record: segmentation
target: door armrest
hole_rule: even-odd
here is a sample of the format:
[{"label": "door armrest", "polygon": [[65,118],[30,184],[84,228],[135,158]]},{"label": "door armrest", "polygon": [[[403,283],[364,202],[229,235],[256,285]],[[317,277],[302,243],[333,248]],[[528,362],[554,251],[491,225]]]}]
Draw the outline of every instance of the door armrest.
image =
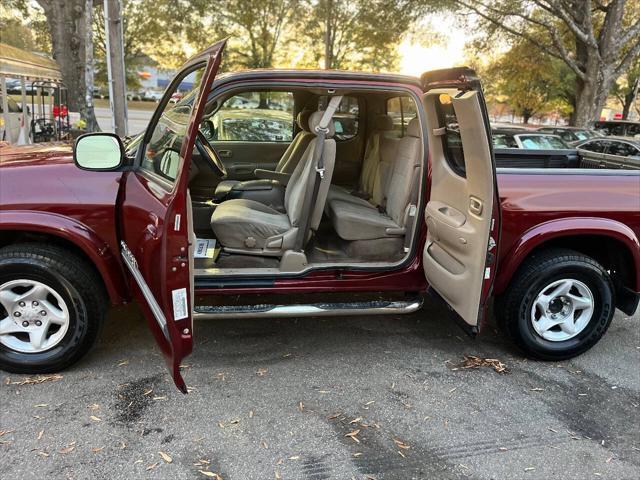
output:
[{"label": "door armrest", "polygon": [[290,174],[268,170],[260,169],[254,169],[254,175],[259,179],[275,180],[284,185],[288,184],[289,179],[290,180],[291,176]]}]

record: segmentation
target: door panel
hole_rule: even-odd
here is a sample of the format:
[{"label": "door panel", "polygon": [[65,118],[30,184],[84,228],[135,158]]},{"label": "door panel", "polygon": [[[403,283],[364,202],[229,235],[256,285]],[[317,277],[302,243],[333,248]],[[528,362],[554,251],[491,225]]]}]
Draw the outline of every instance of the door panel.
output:
[{"label": "door panel", "polygon": [[449,87],[429,89],[423,99],[427,119],[430,155],[431,179],[430,197],[425,210],[425,219],[427,226],[427,240],[423,254],[423,265],[428,283],[475,332],[483,316],[492,280],[495,273],[494,262],[499,222],[495,169],[483,98],[479,90],[464,85],[462,89]]},{"label": "door panel", "polygon": [[254,170],[258,168],[274,171],[280,159],[289,145],[289,142],[259,142],[221,141],[212,141],[211,144],[215,149],[227,169],[229,180],[248,180],[255,179]]},{"label": "door panel", "polygon": [[[152,332],[163,354],[176,385],[184,394],[188,391],[180,372],[180,362],[191,353],[193,340],[192,310],[193,300],[192,252],[193,244],[191,200],[187,189],[191,156],[199,123],[202,117],[207,96],[201,93],[209,91],[219,65],[225,41],[221,41],[190,60],[171,83],[153,116],[138,153],[135,169],[127,172],[119,200],[120,230],[123,259],[135,282],[135,293]],[[169,105],[169,98],[183,81],[193,83],[192,90],[174,105]]]}]

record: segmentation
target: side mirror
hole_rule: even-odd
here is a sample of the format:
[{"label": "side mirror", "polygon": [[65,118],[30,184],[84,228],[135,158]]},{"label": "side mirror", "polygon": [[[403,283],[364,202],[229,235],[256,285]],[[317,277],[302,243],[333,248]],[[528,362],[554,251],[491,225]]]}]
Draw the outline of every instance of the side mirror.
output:
[{"label": "side mirror", "polygon": [[117,135],[109,133],[89,133],[79,136],[75,142],[73,153],[74,161],[79,168],[87,170],[98,171],[108,171],[118,169],[122,165],[124,157],[124,147],[120,139]]}]

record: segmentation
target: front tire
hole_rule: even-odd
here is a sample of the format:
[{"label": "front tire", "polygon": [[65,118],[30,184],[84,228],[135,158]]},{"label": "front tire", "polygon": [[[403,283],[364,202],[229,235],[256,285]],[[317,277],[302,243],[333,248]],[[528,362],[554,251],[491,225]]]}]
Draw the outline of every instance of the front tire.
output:
[{"label": "front tire", "polygon": [[615,311],[615,300],[613,284],[606,270],[594,259],[568,249],[551,249],[534,255],[525,261],[513,278],[511,285],[503,297],[499,299],[497,312],[499,324],[516,345],[530,357],[543,360],[565,360],[580,355],[596,344],[608,329]]},{"label": "front tire", "polygon": [[17,244],[0,249],[0,369],[13,373],[28,374],[39,374],[60,371],[78,361],[94,344],[105,316],[106,298],[100,278],[86,261],[61,247],[38,244]]}]

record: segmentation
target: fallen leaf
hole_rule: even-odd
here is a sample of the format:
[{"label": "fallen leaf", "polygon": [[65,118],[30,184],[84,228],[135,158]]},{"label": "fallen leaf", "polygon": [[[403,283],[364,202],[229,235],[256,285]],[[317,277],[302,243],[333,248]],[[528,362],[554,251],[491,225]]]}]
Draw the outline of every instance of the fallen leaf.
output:
[{"label": "fallen leaf", "polygon": [[531,388],[530,391],[537,392],[541,392],[545,390],[542,388],[537,387],[535,388]]},{"label": "fallen leaf", "polygon": [[299,411],[302,412],[304,411],[304,403],[301,401],[300,400],[298,407]]},{"label": "fallen leaf", "polygon": [[100,405],[95,403],[88,406],[89,410],[94,411],[98,410],[100,409]]},{"label": "fallen leaf", "polygon": [[508,373],[507,367],[504,363],[497,359],[483,358],[471,355],[464,355],[464,361],[461,363],[455,366],[455,369],[477,369],[481,367],[488,367],[493,368],[496,372],[501,374]]},{"label": "fallen leaf", "polygon": [[349,424],[352,424],[360,422],[362,419],[362,417],[357,417],[359,418],[356,418],[349,422]]},{"label": "fallen leaf", "polygon": [[143,392],[143,395],[146,396],[150,395],[153,391],[152,387],[151,389],[149,389]]},{"label": "fallen leaf", "polygon": [[393,439],[394,442],[399,448],[404,449],[410,449],[410,446],[404,442],[396,438]]},{"label": "fallen leaf", "polygon": [[60,454],[68,454],[72,452],[75,448],[75,446],[76,442],[72,442],[64,448],[60,450],[59,451]]},{"label": "fallen leaf", "polygon": [[534,471],[535,469],[535,467],[526,467],[524,470],[525,472],[530,471]]},{"label": "fallen leaf", "polygon": [[357,436],[361,430],[359,429],[357,429],[345,434],[345,437],[348,437],[355,441],[355,442],[360,443],[360,441],[357,437]]},{"label": "fallen leaf", "polygon": [[199,472],[200,473],[208,477],[213,478],[219,479],[220,478],[216,473],[209,471],[202,470],[198,470]]},{"label": "fallen leaf", "polygon": [[397,453],[404,458],[406,458],[406,456],[402,451],[398,450]]},{"label": "fallen leaf", "polygon": [[356,458],[361,456],[364,454],[361,452],[357,452],[352,455],[352,456]]},{"label": "fallen leaf", "polygon": [[153,397],[153,400],[156,401],[161,400],[165,400],[168,398],[165,396],[157,396]]},{"label": "fallen leaf", "polygon": [[240,419],[235,419],[231,421],[228,423],[231,425],[240,423]]},{"label": "fallen leaf", "polygon": [[33,406],[35,407],[33,408],[42,408],[47,407],[50,405],[48,404],[38,404]]},{"label": "fallen leaf", "polygon": [[91,417],[90,415],[90,419],[95,422],[101,422],[102,420],[102,419],[96,416],[92,415]]},{"label": "fallen leaf", "polygon": [[0,430],[0,436],[3,436],[10,433],[14,432],[14,430]]},{"label": "fallen leaf", "polygon": [[223,429],[225,428],[225,424],[224,426],[223,422],[219,421],[218,424],[219,427]]},{"label": "fallen leaf", "polygon": [[289,460],[299,460],[300,458],[300,456],[298,455],[294,456],[289,457]]},{"label": "fallen leaf", "polygon": [[281,480],[282,478],[277,470],[275,472],[275,480]]},{"label": "fallen leaf", "polygon": [[166,463],[172,463],[173,460],[171,456],[166,453],[162,451],[158,451],[159,454]]},{"label": "fallen leaf", "polygon": [[269,448],[268,447],[267,443],[265,442],[267,441],[263,441],[261,444],[261,446],[265,449]]},{"label": "fallen leaf", "polygon": [[52,375],[47,375],[32,377],[28,377],[21,380],[14,381],[9,378],[7,378],[5,383],[8,385],[33,385],[51,381],[56,381],[61,380],[64,376],[57,374]]},{"label": "fallen leaf", "polygon": [[97,453],[105,449],[103,448],[105,447],[94,447],[96,448],[91,448],[91,450],[93,453]]},{"label": "fallen leaf", "polygon": [[159,464],[159,462],[155,462],[157,463],[154,463],[146,467],[147,472],[148,471],[152,470],[158,466]]},{"label": "fallen leaf", "polygon": [[276,465],[282,465],[284,463],[284,459],[280,458],[276,463]]},{"label": "fallen leaf", "polygon": [[251,410],[249,412],[249,418],[253,418],[254,416],[254,412],[255,411]]},{"label": "fallen leaf", "polygon": [[37,453],[37,454],[43,457],[45,457],[45,458],[50,456],[50,454],[46,452],[42,451],[38,452]]},{"label": "fallen leaf", "polygon": [[129,364],[129,360],[125,359],[121,360],[117,365],[118,366],[124,366]]},{"label": "fallen leaf", "polygon": [[267,374],[268,370],[269,369],[263,368],[259,368],[256,373],[259,376],[263,376]]},{"label": "fallen leaf", "polygon": [[332,414],[327,417],[330,420],[332,420],[337,418],[342,415],[342,412],[337,412],[333,414]]},{"label": "fallen leaf", "polygon": [[43,439],[42,438],[44,434],[44,430],[42,430],[38,433],[37,440]]}]

